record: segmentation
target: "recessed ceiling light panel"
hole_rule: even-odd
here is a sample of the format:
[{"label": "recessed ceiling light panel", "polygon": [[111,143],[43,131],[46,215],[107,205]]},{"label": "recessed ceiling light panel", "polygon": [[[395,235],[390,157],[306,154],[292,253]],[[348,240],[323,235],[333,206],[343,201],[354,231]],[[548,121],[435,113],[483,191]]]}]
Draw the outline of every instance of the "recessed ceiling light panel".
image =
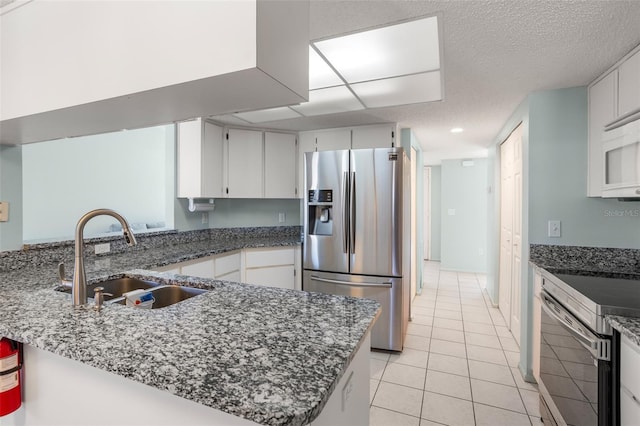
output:
[{"label": "recessed ceiling light panel", "polygon": [[348,83],[352,83],[435,70],[440,69],[440,55],[437,16],[425,18],[321,41],[314,43],[319,50]]},{"label": "recessed ceiling light panel", "polygon": [[349,89],[345,85],[328,88],[309,91],[309,101],[301,104],[289,107],[306,116],[310,116],[335,113],[365,109],[362,105]]},{"label": "recessed ceiling light panel", "polygon": [[440,74],[439,70],[432,72],[379,80],[355,84],[350,86],[367,108],[373,108],[427,102],[442,100]]},{"label": "recessed ceiling light panel", "polygon": [[324,88],[341,85],[345,84],[340,78],[319,54],[310,45],[309,50],[309,90]]},{"label": "recessed ceiling light panel", "polygon": [[451,133],[460,133],[464,131],[464,129],[459,127],[455,127],[450,130]]},{"label": "recessed ceiling light panel", "polygon": [[257,123],[280,120],[300,117],[301,115],[287,107],[278,107],[274,108],[252,111],[233,114],[234,116],[252,123]]}]

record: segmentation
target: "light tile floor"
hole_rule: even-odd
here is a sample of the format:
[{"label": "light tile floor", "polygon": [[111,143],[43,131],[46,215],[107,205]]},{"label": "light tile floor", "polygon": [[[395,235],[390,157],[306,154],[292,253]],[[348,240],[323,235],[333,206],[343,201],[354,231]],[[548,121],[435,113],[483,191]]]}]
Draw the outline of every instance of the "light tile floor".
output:
[{"label": "light tile floor", "polygon": [[519,349],[498,309],[492,307],[484,291],[485,277],[479,274],[439,271],[439,262],[425,262],[423,293],[415,298],[412,305],[413,319],[409,324],[404,350],[400,355],[372,351],[370,390],[370,422],[371,426],[484,425],[501,426],[540,425],[537,386],[524,381],[518,369]]}]

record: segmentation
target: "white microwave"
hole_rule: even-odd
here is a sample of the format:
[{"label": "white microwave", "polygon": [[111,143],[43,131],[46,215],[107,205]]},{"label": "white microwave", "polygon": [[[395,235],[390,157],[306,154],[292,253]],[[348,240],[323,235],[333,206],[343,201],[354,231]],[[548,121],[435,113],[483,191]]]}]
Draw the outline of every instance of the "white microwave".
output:
[{"label": "white microwave", "polygon": [[603,133],[603,181],[602,198],[640,198],[640,119]]}]

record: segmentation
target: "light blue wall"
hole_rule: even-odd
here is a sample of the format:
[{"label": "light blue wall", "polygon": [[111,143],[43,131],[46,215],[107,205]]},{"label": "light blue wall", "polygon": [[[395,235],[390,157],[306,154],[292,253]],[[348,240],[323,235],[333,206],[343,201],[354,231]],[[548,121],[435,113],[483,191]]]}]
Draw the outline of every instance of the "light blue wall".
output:
[{"label": "light blue wall", "polygon": [[[301,225],[300,208],[301,200],[296,199],[215,199],[216,206],[215,210],[209,214],[211,228],[228,227],[276,226],[296,226]],[[285,222],[279,223],[279,213],[285,213]]]},{"label": "light blue wall", "polygon": [[430,184],[431,196],[431,260],[441,261],[441,207],[441,166],[431,166],[431,180]]},{"label": "light blue wall", "polygon": [[[23,203],[22,198],[22,146],[8,146],[0,145],[0,201],[9,202],[9,220],[6,222],[0,222],[0,251],[9,250],[15,250],[21,248],[22,244],[22,207]],[[46,214],[45,210],[42,215]]]},{"label": "light blue wall", "polygon": [[487,258],[486,254],[487,240],[486,226],[487,220],[487,159],[472,159],[473,166],[463,166],[461,160],[442,160],[441,193],[441,270],[447,270],[469,272],[487,272]]},{"label": "light blue wall", "polygon": [[[587,174],[587,88],[581,87],[556,91],[537,93],[531,96],[530,107],[530,167],[529,242],[536,244],[573,245],[626,248],[640,248],[640,221],[638,217],[640,202],[622,202],[612,199],[586,198]],[[550,238],[547,234],[547,221],[553,219],[562,220],[561,238]]]},{"label": "light blue wall", "polygon": [[[587,89],[582,87],[532,93],[517,109],[496,138],[490,160],[493,167],[489,179],[496,189],[490,202],[489,235],[492,261],[488,276],[488,292],[495,303],[498,299],[498,286],[497,277],[499,253],[498,247],[499,235],[499,157],[496,153],[500,144],[520,121],[524,123],[523,141],[523,258],[521,274],[523,286],[521,303],[523,320],[521,326],[521,360],[520,367],[524,374],[531,376],[531,351],[533,283],[528,264],[529,255],[528,250],[529,244],[575,245],[626,248],[640,248],[640,225],[635,211],[640,208],[639,203],[586,197],[588,137],[588,106]],[[547,222],[552,219],[562,221],[562,236],[558,238],[547,237]]]}]

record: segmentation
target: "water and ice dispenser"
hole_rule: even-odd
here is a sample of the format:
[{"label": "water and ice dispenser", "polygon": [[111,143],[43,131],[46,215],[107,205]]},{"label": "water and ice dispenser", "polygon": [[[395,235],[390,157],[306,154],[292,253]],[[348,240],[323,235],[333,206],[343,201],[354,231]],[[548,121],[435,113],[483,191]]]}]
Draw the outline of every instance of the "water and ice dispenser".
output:
[{"label": "water and ice dispenser", "polygon": [[308,232],[312,235],[332,235],[333,227],[333,197],[332,190],[308,190],[308,223],[309,227]]}]

